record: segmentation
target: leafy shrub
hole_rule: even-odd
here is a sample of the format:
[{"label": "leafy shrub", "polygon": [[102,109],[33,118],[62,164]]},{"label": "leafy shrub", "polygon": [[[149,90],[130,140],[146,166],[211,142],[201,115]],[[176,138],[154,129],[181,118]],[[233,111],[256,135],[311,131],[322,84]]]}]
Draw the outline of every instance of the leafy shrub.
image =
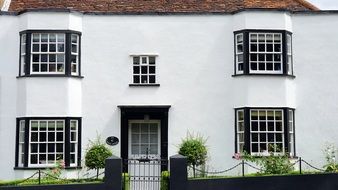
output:
[{"label": "leafy shrub", "polygon": [[130,190],[130,177],[128,173],[122,173],[122,178],[124,182],[123,184],[123,188],[121,189],[126,190]]},{"label": "leafy shrub", "polygon": [[325,171],[328,172],[338,172],[338,164],[336,160],[336,156],[338,151],[335,145],[333,144],[327,144],[324,150],[325,157],[326,163],[324,166]]},{"label": "leafy shrub", "polygon": [[64,160],[57,160],[56,163],[55,167],[51,169],[46,169],[44,172],[45,176],[44,174],[43,179],[48,180],[53,180],[60,179],[62,172],[65,167],[65,163]]},{"label": "leafy shrub", "polygon": [[[275,155],[274,152],[267,152],[267,155],[265,155],[260,157],[256,157],[246,153],[244,154],[243,159],[249,161],[256,163],[261,169],[261,174],[286,174],[291,172],[295,169],[291,163],[289,158],[287,154],[279,155]],[[274,146],[268,148],[271,150],[274,150]],[[275,151],[279,152],[277,147]]]},{"label": "leafy shrub", "polygon": [[161,183],[160,190],[169,190],[169,181],[170,173],[167,171],[162,171],[161,174]]},{"label": "leafy shrub", "polygon": [[89,146],[85,154],[85,165],[90,169],[96,169],[97,173],[97,174],[96,178],[98,179],[100,169],[105,167],[105,161],[108,157],[112,156],[112,151],[108,148],[106,144],[102,142],[99,136],[98,136],[96,141],[90,141]]},{"label": "leafy shrub", "polygon": [[178,153],[182,155],[187,157],[187,162],[189,166],[192,166],[193,170],[193,174],[195,178],[196,176],[196,167],[205,164],[207,159],[207,154],[206,139],[199,135],[195,136],[189,133],[188,134],[186,138],[182,140],[182,142],[179,147],[179,151]]}]

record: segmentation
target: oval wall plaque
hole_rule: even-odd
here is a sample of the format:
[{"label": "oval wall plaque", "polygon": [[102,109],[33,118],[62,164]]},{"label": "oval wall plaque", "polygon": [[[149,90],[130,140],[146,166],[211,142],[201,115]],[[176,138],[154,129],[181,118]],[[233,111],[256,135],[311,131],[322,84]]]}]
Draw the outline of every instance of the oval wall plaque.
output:
[{"label": "oval wall plaque", "polygon": [[117,145],[119,143],[119,139],[116,137],[114,136],[110,136],[106,139],[106,143],[111,146]]}]

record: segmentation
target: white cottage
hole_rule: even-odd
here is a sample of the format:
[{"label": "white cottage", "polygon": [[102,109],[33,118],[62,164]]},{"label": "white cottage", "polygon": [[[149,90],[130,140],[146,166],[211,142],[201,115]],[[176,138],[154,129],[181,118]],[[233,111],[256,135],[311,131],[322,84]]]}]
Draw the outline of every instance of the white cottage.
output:
[{"label": "white cottage", "polygon": [[267,150],[269,144],[280,148],[275,153],[289,154],[294,157],[300,156],[314,164],[321,166],[324,159],[322,150],[326,142],[338,144],[338,87],[338,11],[320,11],[314,6],[302,0],[228,0],[202,1],[154,0],[150,1],[70,0],[55,1],[33,0],[3,0],[0,16],[0,179],[15,179],[27,177],[39,168],[53,167],[58,158],[64,159],[69,175],[73,175],[81,167],[88,140],[96,138],[97,133],[103,137],[116,136],[121,142],[112,148],[116,155],[126,158],[148,155],[153,158],[164,158],[177,153],[177,146],[189,131],[202,134],[208,138],[209,155],[208,168],[213,169],[229,168],[239,161],[233,159],[234,154],[246,151],[256,156]]}]

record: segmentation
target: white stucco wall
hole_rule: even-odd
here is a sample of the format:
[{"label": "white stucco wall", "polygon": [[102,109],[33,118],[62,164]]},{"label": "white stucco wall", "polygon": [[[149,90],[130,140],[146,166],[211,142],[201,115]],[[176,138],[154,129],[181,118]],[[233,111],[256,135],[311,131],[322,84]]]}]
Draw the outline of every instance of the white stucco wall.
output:
[{"label": "white stucco wall", "polygon": [[[338,91],[334,86],[338,80],[337,69],[338,48],[337,27],[338,14],[315,15],[293,14],[278,12],[243,12],[233,15],[164,15],[160,16],[102,15],[83,15],[75,13],[26,13],[19,16],[0,16],[0,25],[6,29],[0,31],[0,149],[0,155],[7,155],[0,164],[0,179],[20,178],[29,175],[32,171],[13,170],[15,153],[15,118],[22,116],[82,116],[82,151],[86,147],[89,139],[95,138],[97,132],[104,138],[111,135],[120,136],[120,111],[117,105],[171,105],[169,113],[169,155],[177,154],[177,147],[188,131],[202,134],[207,137],[210,157],[208,164],[211,169],[222,169],[231,167],[238,162],[232,159],[234,152],[234,108],[243,106],[260,107],[290,107],[296,109],[296,153],[316,165],[321,166],[323,159],[322,149],[325,141],[338,143],[336,138],[338,121],[335,117],[338,112]],[[19,32],[28,29],[47,29],[74,30],[82,32],[82,73],[85,78],[16,78],[18,71]],[[296,78],[276,76],[249,76],[233,77],[234,57],[233,32],[241,29],[279,29],[293,32],[294,71]],[[156,70],[159,87],[128,87],[132,80],[132,61],[131,54],[150,54],[156,54]],[[113,147],[114,154],[120,155],[120,145]]]}]

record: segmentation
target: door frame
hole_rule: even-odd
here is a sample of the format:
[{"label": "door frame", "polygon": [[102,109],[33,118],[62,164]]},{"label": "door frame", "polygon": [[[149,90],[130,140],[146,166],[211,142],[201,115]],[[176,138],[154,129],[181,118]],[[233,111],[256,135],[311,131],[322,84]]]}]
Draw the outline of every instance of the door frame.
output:
[{"label": "door frame", "polygon": [[[121,124],[120,129],[121,134],[120,138],[121,140],[120,151],[122,159],[128,159],[129,148],[128,147],[129,135],[129,131],[128,120],[144,120],[146,116],[150,120],[160,120],[161,126],[160,132],[161,148],[160,156],[162,160],[163,159],[168,160],[168,118],[169,110],[171,106],[169,105],[142,106],[121,105],[117,107],[119,107],[121,112],[121,118],[120,120]],[[168,169],[166,168],[162,168],[162,171]]]}]

